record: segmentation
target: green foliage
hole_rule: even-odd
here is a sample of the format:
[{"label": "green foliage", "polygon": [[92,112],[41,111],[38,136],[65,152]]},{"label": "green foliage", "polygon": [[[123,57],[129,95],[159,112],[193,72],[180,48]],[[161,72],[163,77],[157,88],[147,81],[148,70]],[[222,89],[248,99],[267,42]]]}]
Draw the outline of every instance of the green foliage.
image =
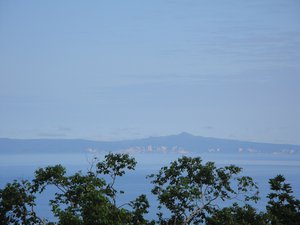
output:
[{"label": "green foliage", "polygon": [[132,215],[132,224],[137,224],[135,225],[142,224],[155,224],[153,221],[150,223],[146,220],[145,221],[144,215],[148,213],[148,210],[150,206],[147,198],[146,195],[140,195],[138,198],[133,201],[131,201],[129,205],[131,206],[133,210]]},{"label": "green foliage", "polygon": [[296,199],[292,195],[293,191],[291,185],[285,182],[285,177],[282,175],[277,175],[276,177],[269,180],[271,192],[267,197],[269,198],[268,204],[266,207],[266,212],[264,213],[256,211],[252,206],[248,205],[241,207],[235,203],[233,206],[214,211],[211,217],[207,218],[207,225],[244,225],[248,224],[255,225],[300,225],[300,201]]},{"label": "green foliage", "polygon": [[4,189],[0,189],[0,225],[15,224],[13,225],[22,224],[27,225],[38,224],[42,224],[43,222],[36,214],[34,210],[35,204],[35,196],[30,193],[31,186],[28,181],[23,181],[19,182],[15,181],[12,183],[8,183]]},{"label": "green foliage", "polygon": [[208,162],[203,164],[200,157],[192,158],[185,156],[171,163],[169,167],[162,167],[158,174],[153,174],[149,176],[155,186],[152,190],[152,193],[157,196],[161,210],[164,205],[170,212],[170,216],[166,219],[161,211],[158,215],[159,218],[158,223],[163,224],[192,224],[190,223],[198,224],[204,221],[205,219],[217,206],[215,202],[218,200],[240,200],[245,201],[254,200],[258,200],[258,194],[257,187],[252,178],[238,175],[242,169],[233,165],[217,168],[213,162]]},{"label": "green foliage", "polygon": [[[0,205],[0,215],[1,225],[8,224],[55,224],[40,220],[33,210],[34,202],[36,194],[41,194],[47,187],[52,186],[57,189],[54,198],[49,201],[52,208],[53,215],[58,218],[58,225],[117,225],[138,224],[142,225],[151,224],[144,218],[144,214],[148,212],[149,204],[145,194],[127,204],[132,210],[127,209],[117,206],[116,200],[118,193],[124,193],[115,189],[114,185],[117,178],[124,175],[126,170],[134,170],[136,163],[135,159],[126,154],[107,154],[104,161],[96,163],[96,168],[92,169],[85,174],[78,172],[73,175],[68,176],[65,169],[62,165],[50,166],[36,170],[35,177],[32,182],[26,181],[21,183],[15,182],[6,186],[0,193],[1,200]],[[103,179],[108,175],[110,179]]]},{"label": "green foliage", "polygon": [[293,191],[291,185],[285,182],[285,177],[282,175],[278,175],[274,178],[269,180],[270,187],[272,192],[268,195],[269,201],[267,206],[267,210],[270,217],[271,223],[273,225],[300,225],[300,201],[298,200],[292,195]]},{"label": "green foliage", "polygon": [[[125,174],[125,170],[134,170],[137,163],[134,158],[130,158],[128,154],[113,154],[111,153],[105,156],[105,160],[102,162],[97,163],[97,169],[96,174],[98,174],[109,175],[111,179],[110,183],[107,184],[106,190],[106,194],[110,197],[113,202],[114,206],[116,206],[116,196],[118,192],[114,187],[115,183],[117,177],[121,177]],[[119,191],[121,195],[124,191]]]},{"label": "green foliage", "polygon": [[[217,168],[213,162],[202,163],[201,158],[182,157],[163,168],[157,173],[149,176],[154,186],[151,192],[157,197],[159,205],[156,221],[149,221],[145,218],[150,206],[146,196],[142,195],[124,205],[118,206],[117,197],[124,192],[115,188],[118,177],[125,175],[126,171],[135,169],[136,163],[135,159],[126,154],[107,154],[103,160],[91,165],[91,169],[85,174],[80,171],[69,176],[62,165],[50,166],[36,170],[34,179],[30,181],[25,180],[8,183],[0,192],[0,225],[18,224],[29,225],[150,225],[158,224],[163,225],[207,224],[214,225],[299,225],[300,217],[300,202],[292,195],[293,191],[290,184],[285,183],[285,179],[281,174],[269,181],[271,188],[271,192],[268,196],[269,200],[265,213],[257,212],[247,201],[258,201],[258,189],[252,178],[240,175],[242,169],[233,165]],[[52,213],[57,218],[57,222],[50,222],[39,217],[35,212],[36,204],[36,196],[43,193],[50,186],[55,187],[57,190],[50,202]],[[219,208],[220,201],[226,201],[230,207]],[[164,209],[169,210],[167,214]]]},{"label": "green foliage", "polygon": [[267,215],[263,213],[258,213],[255,208],[247,204],[242,207],[235,203],[230,207],[226,207],[220,210],[215,210],[212,215],[212,216],[207,218],[207,220],[206,225],[250,225],[248,224],[255,225],[265,225],[269,224]]}]

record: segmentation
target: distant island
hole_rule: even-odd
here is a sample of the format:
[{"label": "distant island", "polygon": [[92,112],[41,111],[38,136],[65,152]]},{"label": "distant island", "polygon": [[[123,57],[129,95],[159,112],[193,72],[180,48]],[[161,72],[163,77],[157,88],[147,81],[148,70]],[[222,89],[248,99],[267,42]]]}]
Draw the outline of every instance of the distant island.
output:
[{"label": "distant island", "polygon": [[244,141],[197,136],[184,132],[176,135],[163,136],[132,140],[114,141],[97,141],[78,139],[20,139],[0,138],[0,154],[35,153],[65,153],[102,152],[106,153],[107,152],[140,153],[176,153],[180,154],[199,153],[237,153],[241,154],[246,153],[291,154],[300,154],[300,145],[280,144],[263,143]]}]

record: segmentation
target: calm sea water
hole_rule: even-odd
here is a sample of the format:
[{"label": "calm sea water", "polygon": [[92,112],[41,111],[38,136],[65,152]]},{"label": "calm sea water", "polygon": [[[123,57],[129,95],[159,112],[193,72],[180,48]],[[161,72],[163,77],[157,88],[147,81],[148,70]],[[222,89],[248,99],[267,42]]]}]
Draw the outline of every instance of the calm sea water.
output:
[{"label": "calm sea water", "polygon": [[[219,166],[234,164],[243,168],[243,175],[251,176],[259,185],[261,199],[255,207],[263,211],[267,201],[266,196],[269,192],[268,179],[280,174],[284,175],[293,188],[295,196],[300,200],[300,155],[280,155],[258,154],[233,154],[207,153],[199,155],[195,154],[188,156],[200,156],[205,161],[214,161]],[[44,167],[49,165],[62,164],[67,168],[69,175],[79,170],[86,171],[90,168],[91,159],[96,155],[85,153],[83,154],[0,154],[0,187],[2,188],[7,182],[11,182],[15,179],[32,179],[34,172],[37,168]],[[117,184],[121,189],[125,191],[125,195],[119,197],[119,205],[134,199],[141,194],[146,194],[149,199],[152,206],[149,217],[154,217],[156,210],[156,202],[155,197],[151,195],[150,191],[152,187],[150,181],[146,179],[147,175],[157,172],[162,166],[167,165],[172,161],[182,156],[178,154],[137,154],[133,155],[139,163],[135,172],[129,172],[121,179],[119,179]],[[49,198],[56,191],[50,188],[46,193],[39,197],[37,203],[38,203],[37,210],[41,216],[52,219],[48,202]],[[98,154],[97,156],[100,160],[104,158],[104,154]]]}]

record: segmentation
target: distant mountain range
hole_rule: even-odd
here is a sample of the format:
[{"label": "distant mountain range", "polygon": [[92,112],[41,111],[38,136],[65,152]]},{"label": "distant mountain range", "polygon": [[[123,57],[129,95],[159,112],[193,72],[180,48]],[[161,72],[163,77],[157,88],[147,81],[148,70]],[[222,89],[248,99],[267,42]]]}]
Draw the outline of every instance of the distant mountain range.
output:
[{"label": "distant mountain range", "polygon": [[219,152],[222,153],[259,153],[282,154],[300,154],[300,145],[278,144],[262,143],[242,141],[195,136],[188,133],[180,133],[182,134],[168,136],[152,137],[142,139],[118,141],[95,141],[76,139],[16,139],[0,138],[0,153],[65,153],[95,152],[115,152],[140,153],[166,153],[171,152],[184,154],[189,153]]}]

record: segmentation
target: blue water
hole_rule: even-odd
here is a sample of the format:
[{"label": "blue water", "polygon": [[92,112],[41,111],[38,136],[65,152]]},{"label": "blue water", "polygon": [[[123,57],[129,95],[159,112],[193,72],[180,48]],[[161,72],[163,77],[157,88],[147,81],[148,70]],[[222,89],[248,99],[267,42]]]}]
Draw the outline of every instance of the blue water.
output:
[{"label": "blue water", "polygon": [[[258,154],[233,154],[207,153],[199,155],[195,154],[188,156],[200,156],[205,161],[215,161],[217,166],[222,166],[232,164],[239,166],[243,168],[243,175],[251,176],[259,184],[261,200],[254,206],[260,210],[263,210],[267,201],[266,196],[269,192],[268,179],[280,174],[284,175],[293,188],[295,196],[300,200],[300,155],[280,155]],[[83,154],[0,154],[0,189],[7,183],[17,179],[32,179],[34,172],[37,168],[44,167],[49,165],[62,164],[67,168],[69,175],[79,170],[86,171],[90,168],[91,162],[94,155],[85,153]],[[147,175],[157,172],[162,166],[167,165],[182,155],[172,153],[162,154],[154,154],[137,154],[133,155],[139,164],[134,172],[129,172],[122,178],[117,181],[118,187],[125,191],[125,195],[119,197],[119,205],[134,199],[141,194],[146,194],[152,206],[149,216],[153,218],[155,215],[157,203],[154,196],[151,195],[152,184],[146,178]],[[53,219],[50,212],[50,207],[48,203],[49,198],[56,190],[50,189],[45,193],[39,197],[37,203],[37,211],[41,217]],[[100,160],[104,158],[104,154],[98,154],[97,156]]]}]

